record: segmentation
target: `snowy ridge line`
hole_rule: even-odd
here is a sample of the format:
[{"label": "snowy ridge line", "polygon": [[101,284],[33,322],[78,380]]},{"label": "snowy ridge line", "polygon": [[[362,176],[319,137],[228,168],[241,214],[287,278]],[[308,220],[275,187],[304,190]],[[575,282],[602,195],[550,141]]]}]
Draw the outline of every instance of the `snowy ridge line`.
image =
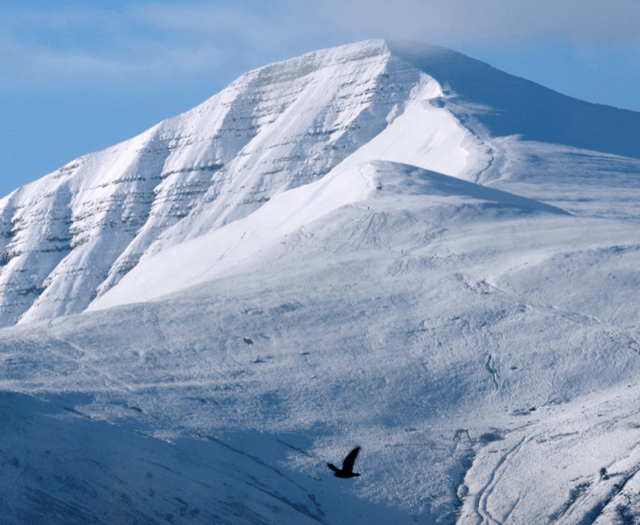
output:
[{"label": "snowy ridge line", "polygon": [[[321,180],[277,195],[253,214],[200,237],[182,243],[144,260],[126,277],[122,286],[93,301],[86,311],[92,311],[121,304],[150,300],[208,280],[229,271],[238,271],[238,264],[245,260],[254,259],[266,250],[294,232],[341,207],[364,201],[372,196],[433,195],[448,197],[468,197],[482,202],[495,203],[496,207],[519,208],[533,212],[566,214],[563,210],[535,201],[488,188],[414,166],[379,160],[366,163],[356,164],[362,157],[358,155],[347,159]],[[183,263],[185,259],[194,261],[186,269]]]},{"label": "snowy ridge line", "polygon": [[[131,301],[147,300],[197,284],[235,267],[246,258],[253,257],[294,231],[337,208],[365,199],[377,185],[371,174],[359,167],[350,169],[337,168],[335,172],[316,182],[278,195],[249,217],[241,219],[203,236],[168,249],[133,270],[130,276],[125,278],[128,283],[107,293],[89,306],[88,312]],[[185,257],[194,261],[188,268],[181,270]],[[153,267],[151,271],[146,270],[147,265]]]},{"label": "snowy ridge line", "polygon": [[[0,323],[28,322],[80,312],[96,297],[112,287],[145,256],[248,215],[278,193],[317,180],[386,127],[388,115],[401,111],[421,73],[391,55],[383,41],[372,41],[311,54],[250,72],[195,109],[161,123],[135,138],[101,152],[83,156],[58,172],[18,190],[3,200],[7,240],[0,250],[6,263],[0,270]],[[43,257],[42,231],[70,230],[71,249]],[[68,199],[61,207],[71,212],[64,222],[50,214],[55,201],[66,195]],[[13,228],[17,214],[21,216],[21,228]],[[220,167],[213,176],[210,167]]]}]

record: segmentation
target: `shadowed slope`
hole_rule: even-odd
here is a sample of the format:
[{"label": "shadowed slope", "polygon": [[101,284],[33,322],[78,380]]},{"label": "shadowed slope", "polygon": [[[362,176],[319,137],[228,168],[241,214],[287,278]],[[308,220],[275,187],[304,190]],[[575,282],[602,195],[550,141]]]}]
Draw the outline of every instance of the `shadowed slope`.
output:
[{"label": "shadowed slope", "polygon": [[469,197],[481,201],[486,201],[487,205],[502,208],[513,208],[531,212],[540,212],[564,215],[571,214],[558,207],[549,205],[542,202],[517,195],[435,172],[400,163],[378,161],[371,163],[370,169],[374,170],[379,181],[379,189],[386,193],[405,195],[428,195]]},{"label": "shadowed slope", "polygon": [[535,83],[500,71],[485,63],[448,49],[415,42],[390,42],[391,52],[432,76],[443,85],[448,84],[455,95],[459,97],[445,101],[447,107],[461,103],[463,112],[471,116],[488,129],[493,136],[522,135],[525,139],[565,145],[635,158],[640,158],[640,113],[608,106],[588,103],[559,93]]}]

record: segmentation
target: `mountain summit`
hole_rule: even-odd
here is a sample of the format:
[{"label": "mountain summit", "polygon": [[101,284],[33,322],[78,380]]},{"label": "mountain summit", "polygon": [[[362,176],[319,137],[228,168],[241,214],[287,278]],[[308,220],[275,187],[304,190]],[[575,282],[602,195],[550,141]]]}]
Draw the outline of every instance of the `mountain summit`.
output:
[{"label": "mountain summit", "polygon": [[151,255],[252,214],[278,194],[320,180],[341,165],[380,160],[398,162],[474,182],[504,178],[500,165],[514,160],[504,138],[518,136],[520,142],[537,141],[638,158],[640,153],[637,139],[640,122],[638,113],[584,103],[507,74],[455,52],[437,47],[375,40],[317,52],[249,72],[195,109],[163,122],[131,140],[75,160],[51,174],[12,193],[0,201],[0,324],[7,325],[81,312],[120,281],[132,269]]}]

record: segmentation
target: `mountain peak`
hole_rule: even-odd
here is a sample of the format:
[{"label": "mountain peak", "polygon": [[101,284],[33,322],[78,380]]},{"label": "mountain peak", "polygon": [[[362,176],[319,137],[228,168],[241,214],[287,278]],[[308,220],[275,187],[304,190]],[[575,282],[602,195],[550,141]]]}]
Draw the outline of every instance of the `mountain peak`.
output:
[{"label": "mountain peak", "polygon": [[478,183],[514,178],[514,166],[524,158],[521,145],[536,142],[638,158],[640,114],[584,103],[499,71],[486,64],[445,48],[410,42],[370,40],[310,53],[248,72],[196,108],[162,122],[138,136],[100,152],[86,155],[0,201],[0,324],[34,321],[82,311],[95,299],[116,285],[133,267],[163,250],[220,228],[248,216],[281,193],[321,180],[333,171],[376,161],[404,164]]}]

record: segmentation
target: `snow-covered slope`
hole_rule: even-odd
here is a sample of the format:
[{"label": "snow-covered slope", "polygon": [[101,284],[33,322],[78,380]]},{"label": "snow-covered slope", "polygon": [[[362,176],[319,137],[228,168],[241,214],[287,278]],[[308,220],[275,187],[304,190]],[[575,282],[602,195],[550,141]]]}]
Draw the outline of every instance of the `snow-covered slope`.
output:
[{"label": "snow-covered slope", "polygon": [[[3,216],[15,233],[5,237],[5,322],[22,321],[0,331],[0,465],[0,523],[123,523],[526,524],[556,523],[582,525],[632,523],[640,517],[640,415],[636,401],[640,391],[639,221],[640,209],[639,114],[575,101],[447,50],[372,41],[320,52],[252,72],[200,107],[115,148],[79,159],[75,173],[56,173],[5,198]],[[333,477],[325,462],[338,463],[356,444],[362,447],[355,466],[361,477],[346,480]],[[154,158],[151,137],[168,137],[177,129],[184,138]],[[115,216],[117,198],[128,206],[128,223]],[[32,305],[37,288],[40,269],[48,287]],[[144,186],[148,189],[146,215],[140,211]],[[170,175],[153,182],[153,170]]]},{"label": "snow-covered slope", "polygon": [[111,287],[133,267],[155,241],[161,247],[194,236],[252,212],[277,193],[319,179],[343,159],[385,129],[389,118],[401,111],[421,76],[419,71],[390,54],[383,42],[371,42],[312,54],[250,72],[197,108],[160,124],[137,137],[112,148],[80,158],[34,184],[21,188],[0,202],[2,221],[2,318],[4,324],[46,318],[82,311],[96,295]]},{"label": "snow-covered slope", "polygon": [[473,203],[477,200],[486,201],[493,205],[533,211],[566,214],[562,209],[437,173],[423,170],[414,166],[382,161],[351,165],[347,161],[321,180],[279,195],[250,216],[191,240],[172,247],[145,261],[127,275],[122,284],[92,303],[88,309],[92,310],[157,298],[212,279],[223,273],[243,271],[239,264],[245,260],[260,258],[260,265],[264,264],[263,252],[276,244],[286,242],[285,238],[334,210],[367,199],[372,193],[404,195],[409,194],[444,197],[468,197]]},{"label": "snow-covered slope", "polygon": [[[639,117],[636,113],[583,103],[504,73],[462,55],[438,47],[369,41],[311,54],[250,72],[195,109],[161,123],[137,137],[98,153],[87,155],[0,201],[0,323],[28,322],[83,311],[94,298],[109,290],[143,258],[250,214],[278,193],[318,180],[349,157],[352,164],[373,160],[400,162],[485,184],[527,172],[531,157],[538,158],[523,147],[533,140],[557,144],[563,164],[572,159],[568,150],[579,147],[607,154],[625,155],[632,164],[640,155],[637,138]],[[536,189],[517,187],[510,191],[527,195]]]}]

